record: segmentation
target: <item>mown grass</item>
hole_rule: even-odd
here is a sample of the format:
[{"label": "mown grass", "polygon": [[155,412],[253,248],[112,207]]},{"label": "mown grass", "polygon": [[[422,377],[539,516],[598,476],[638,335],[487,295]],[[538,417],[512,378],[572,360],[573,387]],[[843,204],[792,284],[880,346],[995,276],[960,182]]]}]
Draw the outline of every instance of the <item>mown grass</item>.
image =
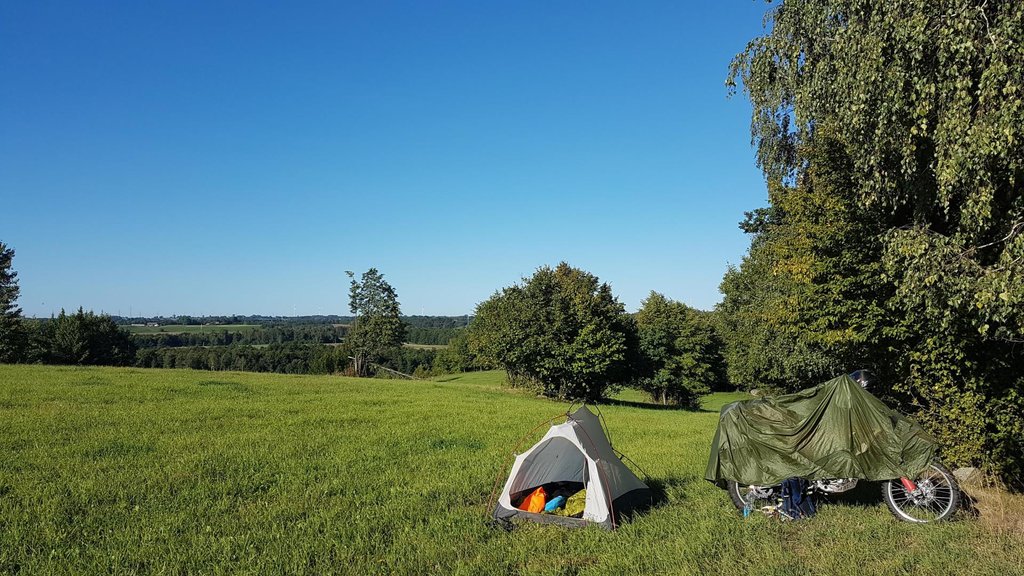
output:
[{"label": "mown grass", "polygon": [[1024,572],[1024,541],[966,516],[942,526],[915,526],[895,521],[878,499],[826,506],[810,521],[783,524],[763,517],[741,518],[729,504],[726,494],[701,479],[719,406],[737,395],[712,395],[701,412],[652,409],[628,392],[602,409],[615,445],[643,468],[662,497],[657,507],[613,532],[528,525],[508,533],[485,524],[485,504],[497,476],[503,481],[513,446],[532,427],[569,406],[502,389],[497,373],[468,374],[427,382],[362,380],[328,377],[156,370],[0,366],[0,574],[275,574],[279,573],[452,574],[1018,574]]},{"label": "mown grass", "polygon": [[254,324],[213,324],[209,325],[172,325],[150,326],[124,326],[128,331],[134,334],[185,334],[196,333],[219,332],[223,331],[245,333],[252,331],[261,326]]}]

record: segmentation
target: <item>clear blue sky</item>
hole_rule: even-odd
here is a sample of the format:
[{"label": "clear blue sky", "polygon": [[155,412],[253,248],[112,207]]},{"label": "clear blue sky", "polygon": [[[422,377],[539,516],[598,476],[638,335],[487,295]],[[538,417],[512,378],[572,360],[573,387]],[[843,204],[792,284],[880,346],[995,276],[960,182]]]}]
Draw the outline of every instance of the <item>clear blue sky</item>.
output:
[{"label": "clear blue sky", "polygon": [[54,310],[82,307],[115,314],[347,314],[347,270],[378,268],[398,291],[404,314],[466,315],[495,291],[562,259],[605,280],[630,311],[653,290],[706,310],[719,301],[718,285],[728,263],[738,263],[749,243],[737,226],[743,212],[765,204],[765,187],[749,143],[749,104],[741,93],[730,99],[724,84],[731,58],[762,30],[763,3],[747,0],[728,2],[385,2],[263,3],[42,1],[0,4],[0,240],[15,247],[24,313],[46,317]]}]

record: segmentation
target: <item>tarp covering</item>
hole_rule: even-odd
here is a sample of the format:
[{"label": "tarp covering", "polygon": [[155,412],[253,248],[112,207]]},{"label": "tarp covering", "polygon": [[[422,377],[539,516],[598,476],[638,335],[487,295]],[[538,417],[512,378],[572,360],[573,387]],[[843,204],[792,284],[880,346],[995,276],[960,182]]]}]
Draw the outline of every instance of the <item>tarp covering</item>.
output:
[{"label": "tarp covering", "polygon": [[731,480],[748,485],[774,485],[792,476],[809,479],[854,478],[878,481],[902,477],[914,477],[928,466],[936,452],[936,442],[921,426],[887,406],[848,376],[841,376],[813,388],[790,394],[731,403],[722,408],[718,428],[713,440],[705,478],[716,483]]}]

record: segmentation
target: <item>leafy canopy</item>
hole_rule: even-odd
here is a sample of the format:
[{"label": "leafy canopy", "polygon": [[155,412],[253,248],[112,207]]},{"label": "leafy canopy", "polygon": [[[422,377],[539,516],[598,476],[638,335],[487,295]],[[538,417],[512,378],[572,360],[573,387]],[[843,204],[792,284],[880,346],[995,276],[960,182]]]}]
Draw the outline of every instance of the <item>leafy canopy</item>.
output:
[{"label": "leafy canopy", "polygon": [[[755,279],[741,267],[723,282],[733,324],[740,337],[771,348],[782,378],[814,373],[813,362],[805,368],[787,368],[782,359],[791,351],[830,368],[867,352],[887,368],[896,393],[910,402],[926,425],[945,444],[945,457],[954,463],[985,463],[1012,476],[1024,470],[1024,379],[1024,332],[1024,144],[1024,3],[1018,1],[960,0],[782,0],[768,13],[765,36],[754,39],[734,61],[730,82],[741,81],[753,105],[752,132],[759,163],[775,193],[766,215],[784,238],[787,226],[805,227],[796,237],[808,240],[788,254],[771,237],[753,242],[747,262],[766,275]],[[822,166],[831,174],[832,191],[810,203],[823,209],[837,201],[844,220],[865,231],[817,235],[811,230],[816,219],[792,213],[786,195],[817,195],[815,172]],[[821,307],[814,294],[830,294],[854,305],[804,315],[804,309]],[[776,320],[756,335],[758,316]],[[833,259],[823,258],[832,237],[838,241]],[[859,275],[843,267],[854,263]],[[824,263],[826,275],[814,273]]]},{"label": "leafy canopy", "polygon": [[401,319],[401,311],[396,292],[377,269],[371,268],[357,281],[353,272],[345,272],[350,278],[350,312],[355,316],[346,334],[345,343],[353,358],[353,370],[358,377],[368,375],[370,363],[379,362],[390,352],[402,345],[406,335],[406,326]]},{"label": "leafy canopy", "polygon": [[68,314],[62,309],[58,317],[41,324],[35,337],[33,349],[34,360],[49,364],[82,365],[126,366],[135,363],[136,346],[130,333],[125,329],[119,326],[107,315],[97,315],[91,311],[87,312],[80,308],[75,314]]},{"label": "leafy canopy", "polygon": [[845,153],[835,140],[819,136],[814,146],[803,146],[810,165],[794,186],[776,182],[769,186],[770,208],[751,214],[741,227],[754,235],[749,251],[739,267],[727,271],[720,288],[725,297],[718,308],[721,332],[725,338],[730,380],[741,386],[794,391],[856,368],[870,368],[879,372],[885,347],[880,325],[886,317],[885,302],[891,291],[882,280],[880,226],[851,198]]},{"label": "leafy canopy", "polygon": [[701,395],[709,393],[713,387],[719,387],[725,380],[721,343],[708,315],[652,291],[636,315],[641,360],[637,385],[655,400],[665,404],[672,403],[691,408],[699,408]]},{"label": "leafy canopy", "polygon": [[619,301],[613,296],[610,286],[591,274],[562,262],[555,268],[541,267],[521,284],[505,288],[478,306],[470,334],[470,349],[484,362],[489,361],[505,369],[511,384],[532,387],[549,397],[595,400],[602,397],[610,386],[625,383],[631,378],[631,361],[636,356],[635,327]]}]

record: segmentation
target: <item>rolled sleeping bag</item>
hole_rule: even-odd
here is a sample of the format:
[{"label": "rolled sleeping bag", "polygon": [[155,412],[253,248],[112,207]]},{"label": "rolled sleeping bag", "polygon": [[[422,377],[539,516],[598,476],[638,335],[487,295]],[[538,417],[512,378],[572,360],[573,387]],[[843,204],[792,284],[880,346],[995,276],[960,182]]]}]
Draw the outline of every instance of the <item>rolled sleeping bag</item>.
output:
[{"label": "rolled sleeping bag", "polygon": [[545,504],[544,508],[544,512],[552,512],[563,506],[567,498],[564,495],[560,495],[555,497]]}]

